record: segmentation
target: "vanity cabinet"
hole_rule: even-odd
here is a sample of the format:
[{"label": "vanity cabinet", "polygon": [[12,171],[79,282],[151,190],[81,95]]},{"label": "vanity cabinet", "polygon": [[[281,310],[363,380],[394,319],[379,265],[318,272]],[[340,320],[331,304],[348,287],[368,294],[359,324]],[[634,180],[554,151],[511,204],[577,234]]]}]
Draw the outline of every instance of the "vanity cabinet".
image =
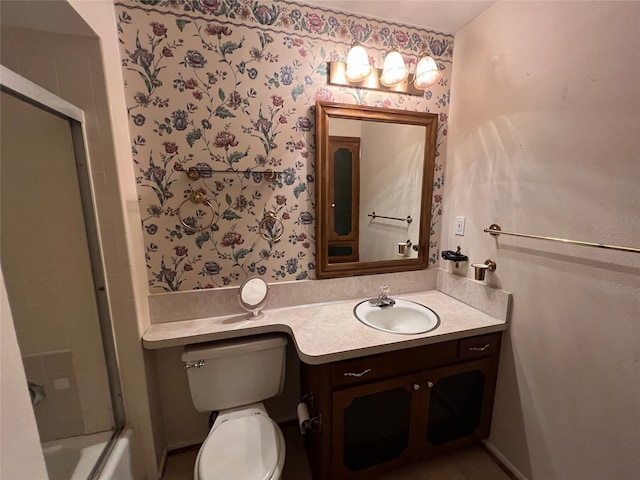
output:
[{"label": "vanity cabinet", "polygon": [[302,365],[301,372],[302,393],[311,415],[320,421],[304,435],[308,455],[316,480],[374,478],[377,474],[476,443],[489,435],[498,364],[501,333],[494,333],[321,365]]}]

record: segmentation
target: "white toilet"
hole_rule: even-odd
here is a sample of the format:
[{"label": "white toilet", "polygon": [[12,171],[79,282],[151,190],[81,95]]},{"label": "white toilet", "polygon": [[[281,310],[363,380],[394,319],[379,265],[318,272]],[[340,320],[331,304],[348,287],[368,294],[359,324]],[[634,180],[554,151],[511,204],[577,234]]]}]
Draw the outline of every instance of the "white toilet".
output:
[{"label": "white toilet", "polygon": [[186,346],[181,358],[185,363],[192,399],[196,409],[203,412],[220,411],[198,454],[194,470],[194,480],[280,480],[285,458],[285,442],[281,430],[269,416],[261,402],[281,393],[284,383],[286,337],[270,335]]}]

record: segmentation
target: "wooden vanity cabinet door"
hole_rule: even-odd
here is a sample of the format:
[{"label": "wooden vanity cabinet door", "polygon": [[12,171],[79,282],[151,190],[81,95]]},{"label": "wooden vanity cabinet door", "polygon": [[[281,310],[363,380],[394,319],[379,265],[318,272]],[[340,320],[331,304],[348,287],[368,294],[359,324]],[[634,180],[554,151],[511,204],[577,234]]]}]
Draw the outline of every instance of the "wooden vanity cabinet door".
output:
[{"label": "wooden vanity cabinet door", "polygon": [[419,377],[414,374],[337,390],[333,391],[332,434],[332,479],[371,479],[384,472],[392,470],[412,462],[415,456],[414,446],[425,428],[424,410],[421,405],[420,393],[427,393],[418,385]]},{"label": "wooden vanity cabinet door", "polygon": [[423,458],[438,455],[476,444],[489,436],[491,423],[497,375],[498,356],[486,358],[422,372],[418,382],[427,386],[428,394],[423,398],[424,402],[420,407],[420,415],[426,417],[426,427],[418,441]]}]

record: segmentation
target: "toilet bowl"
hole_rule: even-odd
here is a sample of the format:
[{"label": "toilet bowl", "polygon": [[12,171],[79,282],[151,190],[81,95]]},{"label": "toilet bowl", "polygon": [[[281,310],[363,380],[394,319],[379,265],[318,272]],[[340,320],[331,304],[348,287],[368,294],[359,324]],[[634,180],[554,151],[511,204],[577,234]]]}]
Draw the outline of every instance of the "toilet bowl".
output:
[{"label": "toilet bowl", "polygon": [[279,427],[269,416],[261,401],[281,393],[284,382],[286,337],[270,335],[186,346],[181,357],[185,365],[193,402],[198,412],[217,411],[218,415],[199,451],[194,469],[194,480],[280,480],[284,464],[286,448],[283,435]]},{"label": "toilet bowl", "polygon": [[278,480],[281,476],[285,458],[286,448],[283,434],[275,422],[269,417],[261,403],[245,407],[221,412],[216,420],[198,454],[194,469],[194,480]]}]

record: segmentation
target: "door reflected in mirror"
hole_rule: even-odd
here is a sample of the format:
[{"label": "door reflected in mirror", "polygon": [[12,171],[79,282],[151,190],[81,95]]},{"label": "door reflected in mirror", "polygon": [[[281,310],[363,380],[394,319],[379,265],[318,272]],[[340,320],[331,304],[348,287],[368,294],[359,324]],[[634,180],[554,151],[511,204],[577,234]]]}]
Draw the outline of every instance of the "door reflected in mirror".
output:
[{"label": "door reflected in mirror", "polygon": [[322,102],[316,104],[317,154],[318,183],[317,188],[317,267],[320,278],[421,269],[427,267],[430,216],[437,121],[437,115],[433,114]]}]

